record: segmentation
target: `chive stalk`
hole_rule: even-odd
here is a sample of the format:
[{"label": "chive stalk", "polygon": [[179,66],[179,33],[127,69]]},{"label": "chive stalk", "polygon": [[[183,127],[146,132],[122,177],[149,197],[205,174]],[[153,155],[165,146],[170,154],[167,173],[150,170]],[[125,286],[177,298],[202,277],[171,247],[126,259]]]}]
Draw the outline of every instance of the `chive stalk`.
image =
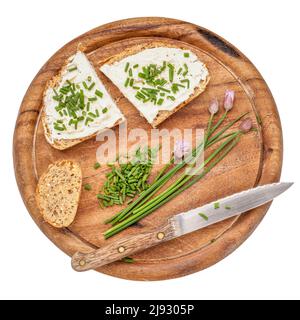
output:
[{"label": "chive stalk", "polygon": [[[108,223],[112,223],[113,227],[104,234],[106,238],[114,234],[119,232],[128,226],[143,218],[174,197],[198,181],[220,161],[225,157],[228,152],[238,143],[240,136],[245,132],[239,131],[223,135],[223,133],[246,114],[244,114],[232,121],[226,126],[226,130],[222,130],[216,136],[210,137],[213,131],[217,130],[224,120],[226,116],[222,116],[215,126],[210,130],[212,125],[213,115],[209,122],[207,134],[207,139],[204,148],[205,149],[222,140],[226,139],[205,161],[205,163],[197,168],[190,168],[190,171],[183,175],[165,191],[154,198],[152,198],[162,186],[174,176],[187,162],[179,164],[165,173],[169,169],[172,164],[173,160],[163,168],[162,172],[149,188],[141,194],[139,198],[130,204],[118,214],[105,222]],[[202,147],[193,149],[192,154],[195,158],[195,154],[199,154]]]},{"label": "chive stalk", "polygon": [[235,147],[238,142],[238,139],[236,139],[228,146],[220,156],[216,159],[199,175],[187,184],[180,189],[169,195],[159,203],[154,206],[149,210],[142,213],[137,213],[129,217],[117,225],[111,228],[104,233],[105,240],[109,238],[137,222],[153,212],[163,205],[168,202],[187,189],[204,177],[208,173]]}]

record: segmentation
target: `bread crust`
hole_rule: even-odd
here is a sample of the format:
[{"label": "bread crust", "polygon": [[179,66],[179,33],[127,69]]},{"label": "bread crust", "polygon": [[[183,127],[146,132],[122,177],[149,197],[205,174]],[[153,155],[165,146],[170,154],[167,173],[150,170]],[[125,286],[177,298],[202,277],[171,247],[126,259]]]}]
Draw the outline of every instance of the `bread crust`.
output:
[{"label": "bread crust", "polygon": [[[126,49],[120,53],[105,61],[101,66],[105,64],[111,65],[127,57],[135,54],[146,49],[161,47],[175,48],[179,49],[188,50],[192,51],[198,58],[201,61],[198,51],[192,45],[188,45],[182,42],[176,40],[163,38],[159,40],[148,43],[135,45],[131,47]],[[205,80],[201,81],[197,87],[195,87],[194,92],[185,101],[180,104],[174,109],[170,111],[166,110],[161,110],[151,124],[154,129],[161,123],[173,114],[175,113],[197,97],[203,92],[204,92],[208,83],[210,79],[209,73]],[[205,68],[208,69],[204,63]],[[142,113],[141,116],[144,117]]]},{"label": "bread crust", "polygon": [[[42,216],[45,221],[51,225],[57,228],[61,228],[68,227],[74,220],[76,215],[81,193],[82,183],[82,174],[80,164],[77,162],[69,160],[62,160],[50,165],[46,171],[42,175],[39,180],[36,191],[36,202]],[[45,186],[45,183],[47,183],[47,179],[50,179],[50,185],[51,183],[51,177],[53,180],[53,176],[51,176],[56,169],[61,168],[65,168],[65,170],[69,170],[70,167],[73,168],[79,177],[79,183],[76,188],[76,194],[74,194],[76,204],[76,208],[70,208],[70,212],[67,216],[67,212],[64,212],[65,216],[64,217],[58,216],[57,220],[53,219],[53,212],[48,212],[44,206],[49,202],[43,199],[47,197],[47,195],[43,193],[51,187],[49,186]],[[69,185],[64,185],[66,194],[69,188],[73,187]],[[54,197],[50,200],[55,201]]]}]

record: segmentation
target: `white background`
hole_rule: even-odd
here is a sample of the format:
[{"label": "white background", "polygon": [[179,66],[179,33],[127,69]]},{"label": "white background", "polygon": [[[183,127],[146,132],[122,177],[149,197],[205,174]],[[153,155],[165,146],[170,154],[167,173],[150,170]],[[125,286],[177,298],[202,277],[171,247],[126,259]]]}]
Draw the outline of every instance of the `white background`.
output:
[{"label": "white background", "polygon": [[[0,298],[53,299],[239,299],[300,298],[300,251],[299,168],[299,141],[300,41],[299,35],[300,23],[298,1],[267,1],[255,0],[247,1],[183,0],[121,1],[112,0],[106,1],[70,1],[54,0],[34,1],[30,0],[22,1],[1,1],[0,31],[1,35],[0,63],[1,101],[0,141],[1,145],[0,174],[1,201],[0,206]],[[12,157],[12,136],[19,106],[29,84],[42,65],[56,50],[75,37],[99,25],[116,20],[138,16],[163,16],[177,18],[201,25],[217,33],[235,45],[250,58],[265,78],[276,100],[282,121],[284,136],[284,163],[282,180],[298,182],[283,196],[275,201],[266,217],[251,237],[237,250],[226,259],[207,270],[179,279],[160,282],[139,282],[127,281],[92,272],[78,274],[71,270],[69,258],[53,245],[37,228],[24,207],[15,182]]]}]

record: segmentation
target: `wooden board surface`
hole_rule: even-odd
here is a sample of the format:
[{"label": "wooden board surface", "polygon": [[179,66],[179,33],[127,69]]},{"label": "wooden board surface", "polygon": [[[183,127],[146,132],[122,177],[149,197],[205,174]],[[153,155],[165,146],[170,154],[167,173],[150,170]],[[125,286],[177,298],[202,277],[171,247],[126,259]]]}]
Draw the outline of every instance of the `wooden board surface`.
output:
[{"label": "wooden board surface", "polygon": [[[77,251],[87,252],[104,244],[104,240],[101,234],[108,227],[103,224],[103,220],[117,212],[120,207],[114,207],[103,210],[99,206],[94,194],[102,185],[107,168],[103,167],[96,172],[93,168],[96,158],[96,150],[102,143],[93,139],[65,151],[54,150],[45,140],[39,116],[41,111],[43,90],[47,81],[58,72],[65,60],[76,51],[77,45],[81,43],[95,67],[99,67],[102,61],[132,45],[154,40],[162,37],[182,42],[187,46],[191,45],[198,50],[202,60],[207,66],[211,75],[211,80],[206,91],[187,106],[161,124],[158,128],[205,128],[208,118],[207,107],[211,98],[218,97],[221,101],[226,89],[233,89],[236,93],[235,107],[230,113],[229,120],[248,110],[258,130],[243,137],[238,147],[231,153],[204,179],[139,223],[107,241],[114,241],[126,235],[139,233],[143,230],[148,230],[164,222],[166,218],[177,213],[233,193],[261,184],[279,181],[282,162],[282,136],[280,122],[275,103],[267,86],[260,74],[243,54],[225,40],[205,29],[182,21],[163,18],[139,18],[114,22],[92,30],[69,43],[56,53],[41,69],[31,84],[23,100],[17,120],[14,139],[14,159],[16,178],[25,204],[32,217],[41,230],[60,248],[70,256]],[[101,268],[97,271],[123,278],[138,280],[156,280],[178,277],[195,272],[210,266],[225,257],[239,246],[252,232],[266,213],[268,204],[239,217],[231,219],[174,240],[143,252],[135,256],[135,263],[129,264],[118,262]],[[90,183],[93,187],[94,192],[83,192],[76,220],[68,229],[58,230],[44,222],[37,208],[35,200],[35,191],[38,179],[51,162],[62,159],[73,159],[79,161],[83,169],[84,183]],[[113,84],[99,72],[102,79],[128,119],[128,128],[136,128],[151,129],[147,123]],[[160,166],[156,166],[153,171],[153,176],[159,170]],[[260,117],[262,125],[257,122]]]}]

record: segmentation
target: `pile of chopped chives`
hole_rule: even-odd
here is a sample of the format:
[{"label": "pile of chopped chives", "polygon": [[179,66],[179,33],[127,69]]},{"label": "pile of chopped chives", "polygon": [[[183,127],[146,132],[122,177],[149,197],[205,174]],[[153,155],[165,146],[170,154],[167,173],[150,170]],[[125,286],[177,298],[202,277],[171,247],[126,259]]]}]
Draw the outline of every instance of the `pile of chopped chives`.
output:
[{"label": "pile of chopped chives", "polygon": [[[126,163],[116,164],[108,164],[111,168],[110,172],[106,174],[106,181],[103,186],[101,192],[97,196],[100,206],[107,207],[115,205],[121,205],[127,202],[127,204],[131,202],[136,195],[146,190],[149,186],[148,181],[153,165],[153,161],[156,154],[156,150],[148,148],[142,152],[140,148],[136,151],[132,160]],[[126,198],[130,198],[129,202]]]},{"label": "pile of chopped chives", "polygon": [[[67,127],[71,127],[77,131],[79,124],[83,124],[86,126],[95,121],[95,119],[100,117],[100,112],[105,114],[108,110],[106,107],[101,110],[96,109],[91,113],[91,108],[92,104],[103,97],[103,93],[97,89],[93,92],[95,84],[92,80],[92,76],[88,76],[86,80],[81,83],[76,84],[68,80],[66,82],[58,91],[54,87],[53,91],[54,93],[53,100],[57,102],[55,109],[59,117],[53,124],[53,128],[57,131],[66,131]],[[92,97],[87,98],[85,94],[86,91],[94,93]],[[77,70],[76,65],[68,69],[69,73]]]},{"label": "pile of chopped chives", "polygon": [[[185,63],[176,70],[174,64],[164,61],[162,65],[152,64],[147,65],[140,68],[140,72],[137,72],[137,78],[134,77],[134,70],[138,68],[139,64],[132,65],[128,62],[125,64],[124,71],[127,75],[124,85],[126,88],[131,87],[136,91],[135,98],[145,103],[147,102],[151,102],[155,105],[163,105],[166,100],[176,101],[175,95],[182,89],[190,89],[190,80],[186,78],[189,71],[187,64]],[[168,75],[166,78],[162,77],[162,73],[166,70]],[[179,83],[174,82],[175,74],[179,79]],[[186,58],[190,56],[188,52],[186,52],[182,55]]]}]

